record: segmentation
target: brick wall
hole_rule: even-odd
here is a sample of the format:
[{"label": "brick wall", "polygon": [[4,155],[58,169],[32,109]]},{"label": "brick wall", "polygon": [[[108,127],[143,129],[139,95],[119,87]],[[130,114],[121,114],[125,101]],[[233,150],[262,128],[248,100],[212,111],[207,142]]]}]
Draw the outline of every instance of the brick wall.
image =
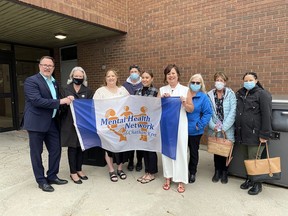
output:
[{"label": "brick wall", "polygon": [[156,1],[152,0],[140,1],[127,1],[127,11],[128,31],[127,35],[104,39],[97,41],[78,44],[79,63],[88,73],[90,87],[96,89],[102,83],[104,71],[100,65],[119,68],[122,83],[128,75],[128,68],[130,64],[139,64],[143,69],[152,71],[155,75],[155,83],[158,87],[163,85],[163,68],[169,63],[176,63],[182,71],[181,83],[186,84],[191,75],[195,73],[202,73],[208,90],[213,86],[213,74],[217,71],[225,71],[231,80],[227,84],[235,90],[241,86],[243,73],[252,70],[258,73],[259,81],[274,94],[287,94],[288,90],[288,31],[288,5],[287,0],[220,0],[216,1],[212,0],[199,1],[183,0],[172,1],[162,0]]},{"label": "brick wall", "polygon": [[127,13],[126,15],[127,7],[127,0],[108,0],[110,1],[102,0],[19,0],[22,2],[43,8],[57,12],[63,14],[81,19],[90,22],[105,26],[111,28],[126,32],[127,30]]}]

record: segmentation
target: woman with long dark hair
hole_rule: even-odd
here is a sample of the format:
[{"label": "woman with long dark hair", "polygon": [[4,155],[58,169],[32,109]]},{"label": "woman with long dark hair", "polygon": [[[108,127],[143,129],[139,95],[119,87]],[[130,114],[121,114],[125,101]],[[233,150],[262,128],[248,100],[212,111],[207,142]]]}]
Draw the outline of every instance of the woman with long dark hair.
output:
[{"label": "woman with long dark hair", "polygon": [[[155,175],[158,171],[157,160],[158,160],[156,152],[144,151],[143,150],[144,160],[145,170],[145,174],[141,177],[136,180],[140,182],[143,184],[148,183],[154,180],[155,179]],[[158,91],[158,89],[154,87],[152,83],[153,81],[153,77],[154,77],[152,72],[143,71],[141,74],[142,82],[142,87],[137,90],[136,89],[135,95],[150,97],[157,97]]]},{"label": "woman with long dark hair", "polygon": [[[272,128],[271,129],[272,109],[272,98],[270,93],[264,89],[258,80],[257,74],[254,72],[247,72],[243,77],[243,88],[239,89],[236,94],[237,99],[236,120],[235,118],[236,132],[236,144],[240,144],[245,159],[255,159],[259,143],[264,143],[268,142]],[[242,189],[248,189],[252,187],[248,192],[249,195],[256,195],[262,191],[262,186],[261,182],[253,182],[247,177],[244,183],[239,187]],[[260,149],[260,155],[262,154],[264,147],[263,144]]]}]

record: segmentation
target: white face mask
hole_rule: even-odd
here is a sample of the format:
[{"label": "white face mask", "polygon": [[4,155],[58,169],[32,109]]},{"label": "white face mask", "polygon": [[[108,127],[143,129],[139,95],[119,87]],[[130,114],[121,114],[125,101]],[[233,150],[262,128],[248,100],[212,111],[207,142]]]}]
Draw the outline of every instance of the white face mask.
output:
[{"label": "white face mask", "polygon": [[218,90],[222,90],[224,88],[225,84],[222,82],[216,81],[215,84],[216,89]]}]

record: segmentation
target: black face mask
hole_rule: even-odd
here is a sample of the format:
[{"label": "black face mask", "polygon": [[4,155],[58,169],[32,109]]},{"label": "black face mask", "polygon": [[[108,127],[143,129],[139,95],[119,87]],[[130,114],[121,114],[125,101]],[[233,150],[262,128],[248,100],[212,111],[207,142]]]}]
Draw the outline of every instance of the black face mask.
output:
[{"label": "black face mask", "polygon": [[84,79],[73,78],[73,83],[77,85],[81,85],[83,83]]}]

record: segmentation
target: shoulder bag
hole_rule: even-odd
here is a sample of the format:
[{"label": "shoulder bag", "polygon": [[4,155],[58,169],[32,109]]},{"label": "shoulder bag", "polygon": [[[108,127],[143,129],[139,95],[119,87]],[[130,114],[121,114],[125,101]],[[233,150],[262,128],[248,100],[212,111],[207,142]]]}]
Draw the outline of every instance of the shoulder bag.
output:
[{"label": "shoulder bag", "polygon": [[257,159],[259,158],[259,154],[261,143],[259,144],[256,157],[255,159],[248,160],[244,160],[245,165],[248,176],[251,181],[258,182],[269,180],[280,180],[281,178],[281,164],[280,157],[278,157],[270,158],[268,149],[268,145],[266,141],[265,145],[266,145],[267,158],[265,159]]}]

